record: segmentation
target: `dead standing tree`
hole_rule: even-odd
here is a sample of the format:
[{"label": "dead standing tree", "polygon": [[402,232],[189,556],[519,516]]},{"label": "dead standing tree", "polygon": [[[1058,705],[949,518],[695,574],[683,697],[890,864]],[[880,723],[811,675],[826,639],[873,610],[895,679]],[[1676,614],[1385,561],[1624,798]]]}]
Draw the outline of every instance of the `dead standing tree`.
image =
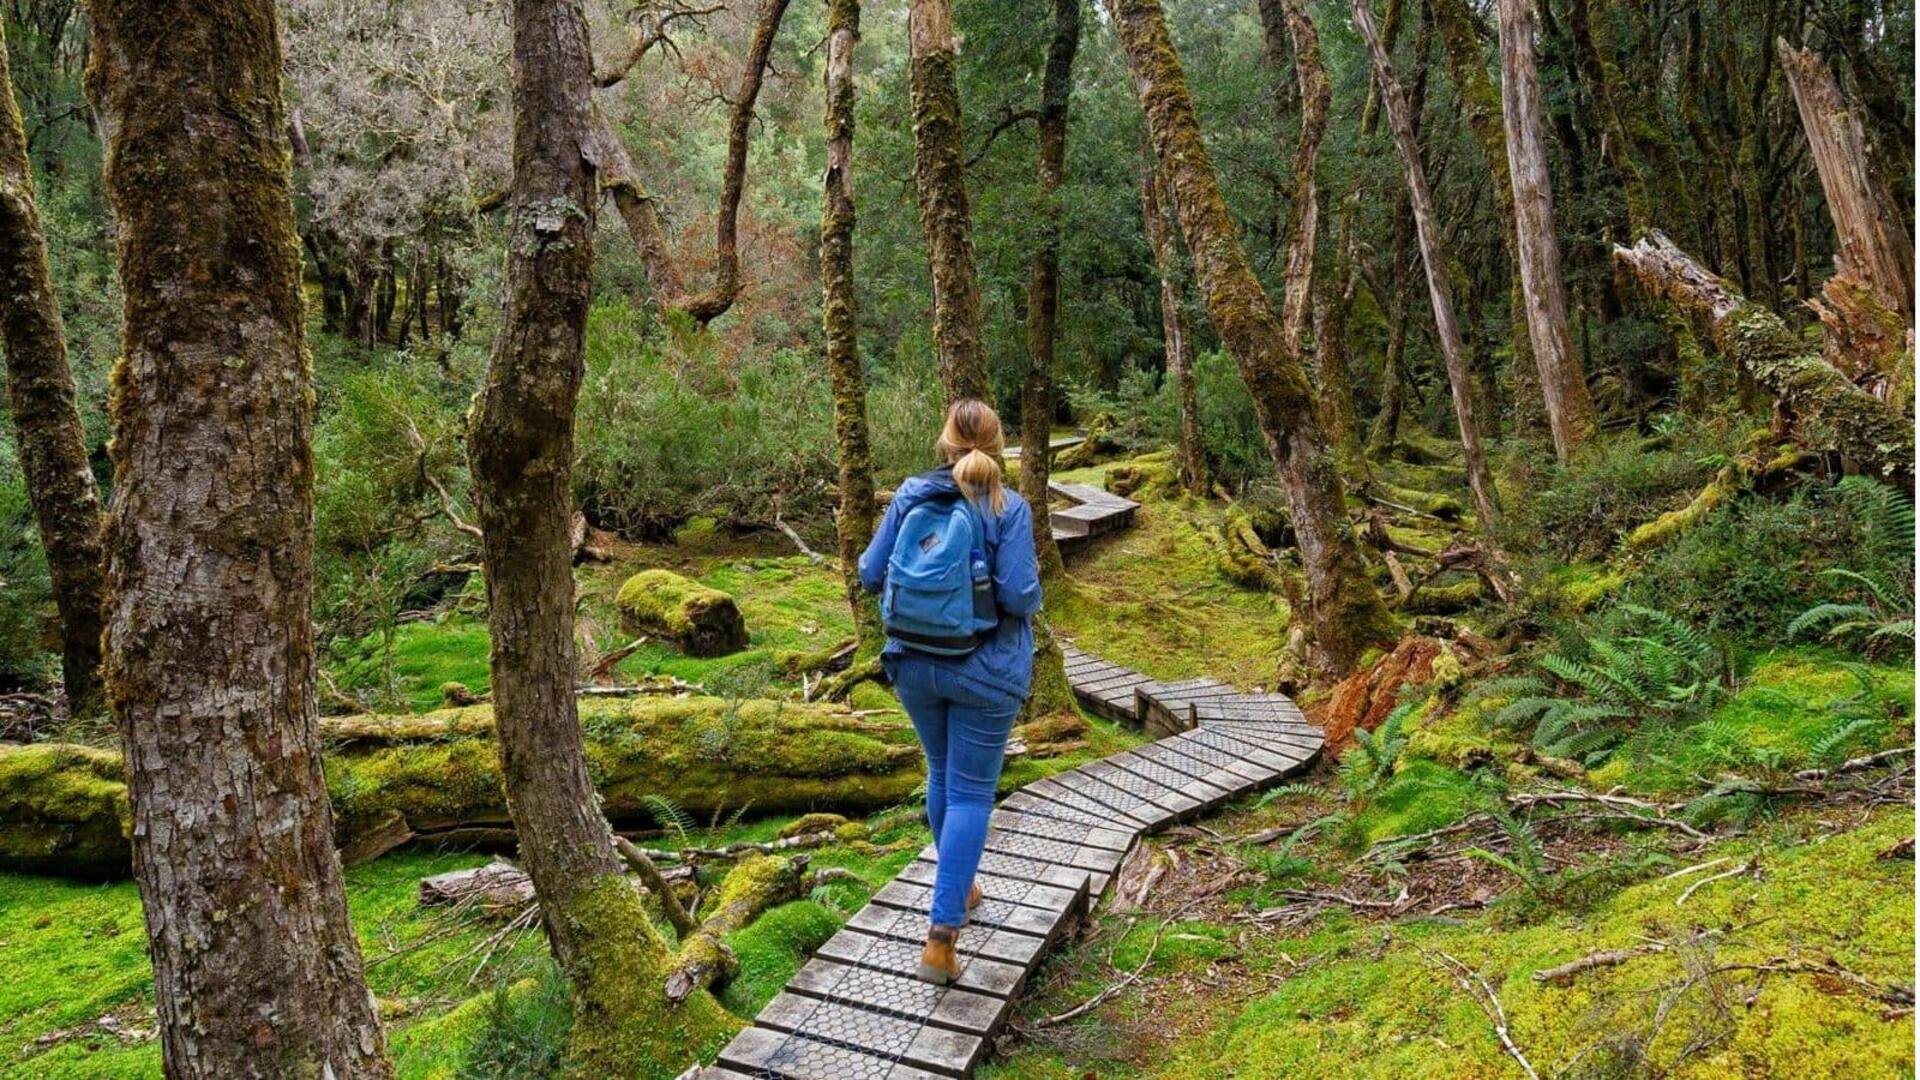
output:
[{"label": "dead standing tree", "polygon": [[733,1027],[723,1009],[703,990],[672,1004],[663,991],[672,956],[624,871],[588,772],[575,694],[570,472],[591,285],[596,198],[596,149],[587,25],[580,0],[514,0],[512,61],[513,175],[507,210],[510,233],[502,324],[473,413],[469,452],[488,594],[495,723],[508,802],[524,866],[535,887],[549,944],[570,982],[574,1013],[569,1052],[572,1069],[603,1075],[670,1075]]},{"label": "dead standing tree", "polygon": [[1160,168],[1179,218],[1210,320],[1241,370],[1277,473],[1285,488],[1306,577],[1315,666],[1330,674],[1349,670],[1367,647],[1394,637],[1394,625],[1368,575],[1346,517],[1345,491],[1321,427],[1317,407],[1298,356],[1288,350],[1284,330],[1248,260],[1209,159],[1183,73],[1157,0],[1109,0],[1108,8],[1128,59]]},{"label": "dead standing tree", "polygon": [[1533,54],[1531,0],[1498,0],[1502,72],[1502,100],[1515,241],[1527,324],[1557,457],[1565,462],[1595,431],[1594,411],[1579,358],[1575,353],[1569,328],[1541,113],[1539,81]]},{"label": "dead standing tree", "polygon": [[46,240],[39,215],[26,135],[15,97],[4,41],[0,41],[0,152],[0,341],[4,341],[8,402],[19,456],[40,534],[59,617],[63,684],[70,716],[90,715],[101,707],[100,662],[106,599],[100,494],[88,458],[67,352],[64,325],[48,264]]},{"label": "dead standing tree", "polygon": [[1368,46],[1375,83],[1403,166],[1417,238],[1425,269],[1435,327],[1446,367],[1469,483],[1483,530],[1498,521],[1499,503],[1481,441],[1471,381],[1471,363],[1455,317],[1449,273],[1431,193],[1426,179],[1408,103],[1373,19],[1367,0],[1351,0],[1354,22]]},{"label": "dead standing tree", "polygon": [[148,932],[164,1072],[171,1078],[390,1077],[383,1034],[351,927],[322,770],[314,672],[312,390],[305,348],[300,246],[295,230],[280,39],[274,4],[261,0],[100,0],[93,4],[89,91],[107,131],[106,189],[115,217],[124,306],[123,355],[115,375],[114,495],[105,548],[109,553],[108,694],[120,725],[131,809],[129,834]]}]

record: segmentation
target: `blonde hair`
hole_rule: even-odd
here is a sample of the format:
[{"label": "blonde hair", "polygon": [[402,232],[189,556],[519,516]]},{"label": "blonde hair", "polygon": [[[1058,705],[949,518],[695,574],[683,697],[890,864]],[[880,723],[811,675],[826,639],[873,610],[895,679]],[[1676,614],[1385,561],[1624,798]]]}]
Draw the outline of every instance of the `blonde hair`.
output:
[{"label": "blonde hair", "polygon": [[1000,419],[990,405],[975,399],[960,399],[950,406],[936,446],[951,464],[954,479],[968,499],[977,503],[984,501],[997,514],[1004,512],[1006,506],[1000,460],[1004,450],[1004,437]]}]

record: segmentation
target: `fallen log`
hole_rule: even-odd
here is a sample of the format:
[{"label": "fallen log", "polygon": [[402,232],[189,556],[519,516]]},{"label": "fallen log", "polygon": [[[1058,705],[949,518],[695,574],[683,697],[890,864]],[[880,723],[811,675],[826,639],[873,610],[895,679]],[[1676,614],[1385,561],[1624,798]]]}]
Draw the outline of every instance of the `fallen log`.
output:
[{"label": "fallen log", "polygon": [[710,915],[681,942],[679,952],[665,982],[666,998],[677,1005],[696,990],[727,981],[738,969],[738,958],[724,942],[724,937],[749,925],[760,913],[777,904],[798,898],[811,879],[805,872],[809,861],[806,855],[787,857],[756,855],[740,860],[724,879]]},{"label": "fallen log", "polygon": [[[756,813],[801,812],[823,808],[862,813],[904,802],[923,779],[922,757],[905,720],[893,728],[837,708],[802,703],[691,697],[580,700],[588,763],[608,819],[619,829],[657,824],[656,797],[701,820],[750,804]],[[322,720],[327,786],[335,813],[337,841],[347,852],[380,853],[356,842],[373,831],[428,840],[510,829],[489,705],[404,717],[350,717]],[[0,870],[118,879],[129,873],[129,819],[120,753],[77,744],[0,744]]]},{"label": "fallen log", "polygon": [[1747,300],[1729,283],[1707,270],[1656,230],[1630,247],[1615,247],[1614,258],[1654,294],[1673,301],[1699,321],[1722,354],[1737,363],[1792,416],[1798,443],[1811,450],[1837,452],[1863,470],[1912,491],[1915,448],[1912,422],[1896,408],[1866,392],[1821,356],[1819,347],[1794,334],[1775,314]]}]

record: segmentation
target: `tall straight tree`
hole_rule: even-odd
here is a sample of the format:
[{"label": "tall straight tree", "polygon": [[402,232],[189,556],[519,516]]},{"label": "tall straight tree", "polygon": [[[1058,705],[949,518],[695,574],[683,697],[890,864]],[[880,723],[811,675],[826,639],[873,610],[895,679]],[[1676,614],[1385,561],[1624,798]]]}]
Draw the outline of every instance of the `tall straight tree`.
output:
[{"label": "tall straight tree", "polygon": [[970,204],[964,178],[963,117],[956,80],[957,42],[953,30],[951,0],[912,0],[909,12],[909,70],[911,109],[915,142],[914,172],[919,213],[928,250],[933,290],[933,337],[948,401],[967,397],[991,402],[992,394],[984,347],[982,305],[974,254]]},{"label": "tall straight tree", "polygon": [[502,322],[472,417],[470,456],[488,597],[494,715],[505,789],[523,864],[536,889],[548,941],[571,986],[574,1009],[569,1058],[575,1072],[605,1075],[671,1075],[732,1026],[711,995],[697,990],[678,1006],[668,1003],[663,985],[671,956],[624,871],[587,770],[575,696],[570,470],[590,292],[597,190],[588,29],[580,0],[514,0],[512,7],[513,171],[508,205],[509,237]]},{"label": "tall straight tree", "polygon": [[114,407],[116,480],[106,542],[112,603],[107,630],[107,693],[120,725],[132,817],[129,832],[147,927],[164,1070],[170,1078],[390,1076],[383,1036],[349,920],[321,764],[314,673],[312,391],[303,335],[300,250],[294,224],[279,32],[271,0],[100,0],[92,5],[91,96],[108,132],[106,188],[115,215],[125,320]]},{"label": "tall straight tree", "polygon": [[1349,670],[1367,647],[1391,638],[1396,629],[1367,573],[1346,517],[1345,491],[1323,433],[1312,392],[1297,356],[1287,349],[1284,331],[1245,253],[1206,150],[1197,116],[1158,0],[1109,0],[1109,10],[1128,58],[1159,164],[1180,221],[1210,321],[1241,370],[1278,475],[1285,487],[1306,576],[1315,665],[1332,674]]},{"label": "tall straight tree", "polygon": [[1498,0],[1502,67],[1502,99],[1517,252],[1525,302],[1526,317],[1557,457],[1566,461],[1595,432],[1594,410],[1579,357],[1575,354],[1569,328],[1559,248],[1554,229],[1552,195],[1541,119],[1539,79],[1533,56],[1531,0]]},{"label": "tall straight tree", "polygon": [[1481,441],[1471,380],[1471,363],[1456,320],[1447,263],[1407,98],[1394,73],[1390,57],[1372,18],[1368,0],[1351,0],[1355,24],[1367,44],[1380,99],[1403,166],[1418,243],[1425,269],[1433,317],[1445,364],[1471,491],[1483,527],[1492,525],[1500,516],[1497,495]]},{"label": "tall straight tree", "polygon": [[[1053,0],[1054,27],[1047,51],[1038,114],[1038,172],[1040,209],[1036,247],[1030,263],[1027,317],[1027,341],[1030,363],[1022,394],[1020,490],[1032,507],[1045,508],[1049,501],[1051,423],[1053,412],[1053,362],[1059,301],[1060,251],[1060,187],[1063,181],[1073,67],[1080,36],[1080,0]],[[1065,570],[1046,512],[1033,514],[1033,532],[1043,578],[1056,581]]]},{"label": "tall straight tree", "polygon": [[88,459],[66,347],[64,326],[48,265],[46,240],[38,211],[26,136],[15,97],[4,41],[0,40],[0,195],[0,339],[4,344],[9,407],[21,464],[40,533],[60,621],[63,684],[70,716],[90,715],[101,707],[100,662],[106,598],[101,504],[97,484]]},{"label": "tall straight tree", "polygon": [[1166,366],[1175,386],[1180,422],[1178,452],[1180,484],[1192,494],[1206,494],[1210,486],[1190,337],[1183,297],[1183,276],[1175,233],[1177,229],[1150,141],[1144,148],[1141,185],[1143,226],[1155,264],[1159,287],[1160,313]]},{"label": "tall straight tree", "polygon": [[823,182],[823,205],[820,253],[823,333],[834,402],[834,428],[839,457],[838,485],[839,503],[835,519],[838,556],[862,651],[877,651],[881,638],[877,607],[858,579],[857,561],[872,537],[876,511],[864,375],[858,350],[853,248],[856,215],[851,176],[855,120],[854,51],[859,39],[859,0],[829,0],[825,81],[827,166]]}]

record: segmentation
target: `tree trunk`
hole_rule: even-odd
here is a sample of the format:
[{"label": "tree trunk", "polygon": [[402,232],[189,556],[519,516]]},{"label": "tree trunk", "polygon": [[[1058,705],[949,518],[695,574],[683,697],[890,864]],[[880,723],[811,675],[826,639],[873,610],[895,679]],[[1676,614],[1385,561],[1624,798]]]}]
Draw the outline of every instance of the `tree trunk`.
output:
[{"label": "tree trunk", "polygon": [[[1607,161],[1620,176],[1630,238],[1652,227],[1651,197],[1648,192],[1645,175],[1630,153],[1633,147],[1619,102],[1621,76],[1610,44],[1595,36],[1592,15],[1606,13],[1603,6],[1596,9],[1592,0],[1569,0],[1568,25],[1575,70],[1587,84],[1602,137],[1602,148]],[[1513,78],[1514,51],[1522,48],[1530,87],[1529,96],[1537,103],[1539,99],[1538,78],[1532,56],[1531,13],[1521,13],[1529,34],[1523,43],[1508,44],[1505,9],[1501,9],[1503,81]],[[1536,136],[1534,141],[1544,147],[1544,139]],[[1538,118],[1531,120],[1537,130]],[[1513,92],[1505,92],[1510,101]]]},{"label": "tree trunk", "polygon": [[1525,299],[1520,273],[1516,226],[1500,95],[1489,80],[1473,17],[1465,0],[1429,0],[1428,9],[1440,39],[1456,94],[1487,165],[1509,264],[1509,335],[1515,428],[1528,435],[1540,432],[1545,419],[1537,376],[1537,363],[1524,313]]},{"label": "tree trunk", "polygon": [[952,27],[951,0],[913,0],[909,11],[910,91],[915,147],[914,173],[919,214],[928,250],[933,290],[933,339],[948,401],[970,398],[991,402],[992,393],[983,339],[982,305],[974,257],[970,204],[964,181],[963,124],[956,79],[957,44]]},{"label": "tree trunk", "polygon": [[1870,289],[1885,308],[1899,314],[1909,328],[1914,324],[1913,249],[1892,198],[1870,167],[1869,149],[1860,115],[1847,103],[1827,66],[1810,50],[1796,49],[1780,39],[1777,46],[1819,174],[1838,242],[1835,259],[1837,275],[1852,277]]},{"label": "tree trunk", "polygon": [[60,621],[63,683],[70,717],[91,715],[101,708],[100,662],[106,598],[101,506],[97,484],[89,463],[64,336],[64,326],[48,265],[47,245],[38,210],[26,139],[5,53],[4,40],[0,45],[0,188],[0,341],[4,342],[9,409],[22,468],[39,529]]},{"label": "tree trunk", "polygon": [[1503,110],[1518,256],[1528,325],[1557,457],[1565,462],[1594,433],[1594,412],[1579,359],[1574,353],[1568,323],[1559,249],[1554,229],[1552,194],[1541,121],[1539,83],[1532,52],[1533,25],[1528,0],[1499,0]]},{"label": "tree trunk", "polygon": [[350,925],[322,775],[314,688],[311,405],[276,10],[266,0],[221,0],[192,4],[105,0],[93,3],[89,92],[108,130],[106,187],[117,225],[120,279],[125,291],[123,353],[116,374],[113,505],[109,528],[108,694],[119,722],[130,794],[132,848],[149,938],[163,1067],[169,1077],[389,1077],[384,1038]]},{"label": "tree trunk", "polygon": [[1043,581],[1058,582],[1065,570],[1046,510],[1049,500],[1051,422],[1053,413],[1052,375],[1059,299],[1060,251],[1060,186],[1063,180],[1073,66],[1080,36],[1080,0],[1053,0],[1054,30],[1048,47],[1037,120],[1039,211],[1037,244],[1030,265],[1026,330],[1030,365],[1022,392],[1020,489],[1033,511],[1033,534]]},{"label": "tree trunk", "polygon": [[854,51],[860,36],[858,0],[829,0],[825,83],[827,167],[823,183],[823,209],[821,239],[822,317],[827,360],[834,401],[834,433],[839,454],[838,501],[835,523],[840,567],[860,644],[856,663],[876,656],[883,639],[876,604],[860,583],[857,563],[873,534],[876,511],[864,374],[858,348],[853,246],[856,216],[851,177],[855,118]]},{"label": "tree trunk", "polygon": [[[671,1075],[732,1027],[717,1003],[702,993],[670,1006],[662,991],[670,954],[626,877],[589,777],[576,705],[570,530],[574,408],[582,375],[585,324],[590,300],[596,189],[590,55],[581,0],[514,0],[512,49],[513,175],[508,211],[510,236],[502,324],[473,413],[470,454],[488,595],[494,711],[503,777],[524,866],[536,887],[548,940],[571,985],[575,1012],[568,1056],[575,1072],[605,1075]],[[667,1024],[680,1029],[677,1039],[660,1037]]]},{"label": "tree trunk", "polygon": [[1408,103],[1377,30],[1367,0],[1351,0],[1355,25],[1368,45],[1384,111],[1402,161],[1437,334],[1446,366],[1469,483],[1483,530],[1488,529],[1499,519],[1498,498],[1480,439],[1471,378],[1472,366],[1456,322],[1447,264]]},{"label": "tree trunk", "polygon": [[1211,322],[1239,365],[1276,468],[1284,484],[1309,588],[1309,618],[1314,630],[1315,664],[1329,674],[1349,670],[1367,647],[1393,637],[1393,624],[1367,574],[1346,518],[1344,488],[1326,444],[1311,389],[1243,249],[1208,156],[1185,81],[1158,0],[1109,0],[1109,7],[1129,62],[1164,178],[1178,214]]},{"label": "tree trunk", "polygon": [[1180,482],[1184,490],[1195,495],[1207,495],[1211,486],[1201,423],[1189,332],[1182,296],[1184,279],[1163,181],[1149,141],[1142,162],[1142,209],[1144,230],[1156,265],[1166,365],[1170,376],[1174,381],[1180,421],[1178,453]]},{"label": "tree trunk", "polygon": [[758,18],[740,85],[732,101],[728,138],[728,155],[723,177],[723,189],[716,224],[716,277],[713,285],[704,292],[678,301],[675,305],[703,327],[730,309],[741,288],[737,236],[738,211],[743,195],[750,135],[756,102],[763,83],[771,49],[790,0],[766,0]]},{"label": "tree trunk", "polygon": [[1773,313],[1747,299],[1679,249],[1656,230],[1631,247],[1616,247],[1613,256],[1649,290],[1691,312],[1704,326],[1719,351],[1736,362],[1789,413],[1800,442],[1810,450],[1837,452],[1864,470],[1912,490],[1915,446],[1912,422],[1896,408],[1866,392],[1821,358],[1817,348],[1796,335]]}]

